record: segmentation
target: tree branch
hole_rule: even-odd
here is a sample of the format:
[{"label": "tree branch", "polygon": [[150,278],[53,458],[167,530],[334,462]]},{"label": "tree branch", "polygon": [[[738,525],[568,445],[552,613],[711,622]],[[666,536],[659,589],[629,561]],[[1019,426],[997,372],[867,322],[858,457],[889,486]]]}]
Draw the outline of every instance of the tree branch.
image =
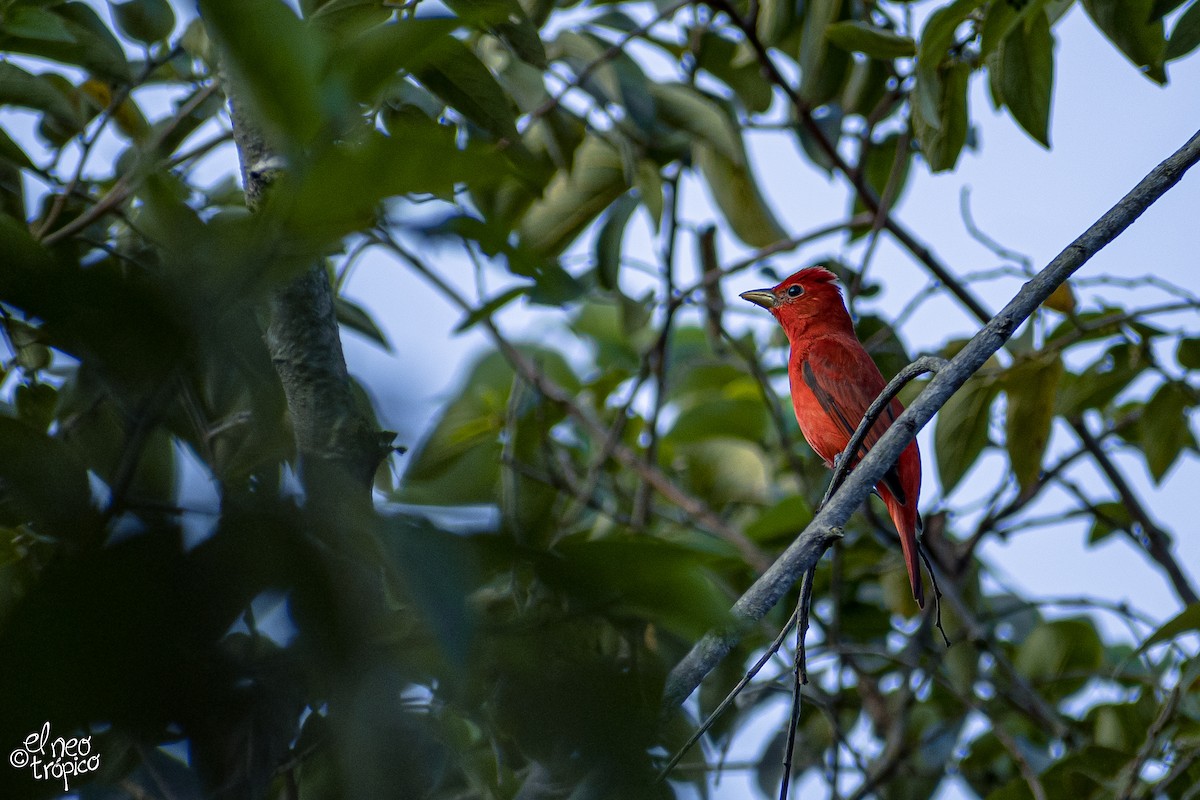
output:
[{"label": "tree branch", "polygon": [[1180,180],[1184,173],[1200,159],[1200,133],[1196,134],[1178,151],[1155,168],[1138,185],[1021,288],[1015,297],[933,378],[919,397],[892,425],[852,472],[848,479],[787,550],[735,604],[732,614],[742,625],[706,635],[672,671],[664,689],[663,705],[667,711],[681,704],[734,645],[738,632],[751,622],[761,618],[817,559],[835,536],[831,533],[844,524],[915,436],[945,402],[1008,340],[1014,330],[1044,302],[1052,292],[1085,262],[1132,224],[1145,210]]}]

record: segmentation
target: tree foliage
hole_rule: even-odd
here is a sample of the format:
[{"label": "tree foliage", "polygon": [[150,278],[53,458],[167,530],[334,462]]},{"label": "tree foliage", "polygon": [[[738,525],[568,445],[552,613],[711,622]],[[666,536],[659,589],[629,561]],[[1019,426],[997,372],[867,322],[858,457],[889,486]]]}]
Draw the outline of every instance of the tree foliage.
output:
[{"label": "tree foliage", "polygon": [[[787,617],[779,608],[745,636],[684,710],[661,709],[666,674],[812,517],[827,477],[786,411],[780,336],[732,323],[725,280],[824,236],[867,241],[863,264],[833,263],[855,305],[859,334],[888,376],[911,361],[897,324],[872,305],[880,287],[865,268],[879,236],[890,233],[946,292],[987,321],[968,279],[936,260],[892,215],[916,170],[951,171],[973,139],[967,87],[976,79],[1035,142],[1051,144],[1055,30],[1070,0],[784,0],[581,4],[540,0],[454,0],[442,6],[361,0],[200,0],[198,19],[161,0],[91,3],[13,0],[0,4],[0,299],[5,352],[0,388],[0,748],[13,748],[47,719],[59,735],[92,735],[101,768],[73,784],[84,798],[659,797],[693,786],[706,794],[731,742],[791,684],[785,666],[761,681],[664,783],[654,776]],[[1171,286],[1162,305],[1126,308],[1108,301],[1108,285],[1068,283],[940,412],[933,434],[938,502],[925,520],[925,543],[940,576],[948,651],[908,598],[893,533],[873,504],[854,517],[816,580],[810,663],[793,769],[853,797],[928,798],[953,775],[980,797],[1185,797],[1200,778],[1199,604],[1188,572],[1110,454],[1137,453],[1156,483],[1192,450],[1200,337],[1155,318],[1200,308],[1196,295]],[[388,455],[371,482],[320,469],[320,453],[362,450],[373,465],[384,442],[362,376],[264,333],[308,280],[338,288],[364,250],[391,259],[462,310],[462,329],[481,327],[492,340],[409,452]],[[1175,619],[1147,619],[1121,597],[1033,599],[998,590],[977,550],[984,540],[1083,518],[1092,544],[1123,535],[1160,569],[1182,604]],[[1093,25],[1150,81],[1166,83],[1167,64],[1200,46],[1200,2],[1080,0]],[[819,232],[795,234],[761,188],[746,133],[762,125],[788,131],[800,153],[785,169],[838,175],[849,187],[845,218]],[[424,336],[389,342],[367,310],[338,295],[325,316],[383,346],[418,351]],[[504,334],[505,313],[521,304],[555,319],[558,338],[519,342]],[[506,282],[494,293],[470,294],[448,244]],[[0,796],[56,796],[61,786],[3,767]],[[749,765],[767,796],[779,782],[783,731]],[[715,216],[699,229],[681,223],[681,195],[702,184]],[[232,138],[239,138],[246,184],[266,187],[250,204],[233,179]],[[1130,638],[1115,639],[1096,623],[1100,611],[1129,622]],[[991,485],[976,464],[994,450],[1009,466]],[[648,220],[654,253],[628,235],[632,220]],[[1081,489],[1075,469],[1090,462],[1105,482]],[[986,500],[978,514],[961,508],[965,486]],[[354,407],[319,408],[330,385]],[[677,256],[685,236],[695,237],[695,265]],[[735,259],[717,252],[730,238],[744,246]],[[327,440],[299,434],[316,419]]]}]

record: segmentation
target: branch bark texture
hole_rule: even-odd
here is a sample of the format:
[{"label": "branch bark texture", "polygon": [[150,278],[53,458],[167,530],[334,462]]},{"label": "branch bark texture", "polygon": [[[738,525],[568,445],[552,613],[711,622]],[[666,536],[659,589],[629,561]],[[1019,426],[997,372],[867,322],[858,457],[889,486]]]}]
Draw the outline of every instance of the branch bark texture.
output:
[{"label": "branch bark texture", "polygon": [[[335,295],[324,262],[316,262],[291,281],[275,289],[270,297],[266,342],[284,390],[300,462],[307,488],[312,488],[309,479],[323,481],[335,477],[338,484],[348,481],[349,487],[360,491],[365,504],[370,505],[370,489],[376,468],[388,451],[388,442],[383,442],[356,402],[346,365],[335,310]],[[222,69],[221,83],[229,102],[233,134],[237,147],[247,204],[251,211],[257,210],[280,163],[260,129],[238,101],[236,85]]]},{"label": "branch bark texture", "polygon": [[933,379],[912,405],[904,411],[788,549],[737,602],[731,612],[738,623],[729,631],[708,633],[670,673],[664,690],[663,707],[668,712],[682,703],[733,646],[746,625],[761,618],[829,546],[832,535],[866,499],[871,490],[912,439],[952,395],[1006,342],[1016,328],[1064,281],[1129,226],[1171,187],[1200,159],[1200,133],[1196,133],[1181,149],[1157,166],[1123,198],[1057,256],[1016,294]]}]

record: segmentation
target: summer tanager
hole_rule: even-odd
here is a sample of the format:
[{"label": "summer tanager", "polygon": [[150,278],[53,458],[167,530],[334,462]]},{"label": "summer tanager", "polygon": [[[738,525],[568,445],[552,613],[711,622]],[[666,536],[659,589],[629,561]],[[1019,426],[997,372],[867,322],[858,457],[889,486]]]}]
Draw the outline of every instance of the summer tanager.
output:
[{"label": "summer tanager", "polygon": [[[772,288],[743,292],[740,297],[768,309],[781,324],[791,344],[788,371],[794,411],[804,438],[830,468],[845,448],[870,405],[886,386],[879,369],[858,340],[833,273],[819,266],[800,270]],[[876,487],[898,531],[914,598],[920,607],[925,607],[916,536],[921,521],[917,506],[921,480],[921,467],[918,446],[914,440],[903,452]],[[868,433],[862,450],[853,457],[852,465],[873,446],[903,410],[902,404],[894,398]]]}]

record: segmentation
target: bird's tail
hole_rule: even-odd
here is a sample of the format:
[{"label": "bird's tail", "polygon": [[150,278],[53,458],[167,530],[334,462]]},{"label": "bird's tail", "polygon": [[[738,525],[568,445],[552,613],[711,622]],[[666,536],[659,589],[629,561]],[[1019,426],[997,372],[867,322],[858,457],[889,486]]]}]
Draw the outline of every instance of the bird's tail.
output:
[{"label": "bird's tail", "polygon": [[924,594],[917,537],[920,521],[915,502],[909,503],[902,503],[884,488],[880,493],[899,534],[904,559],[910,581],[913,596],[919,607],[924,609]]}]

